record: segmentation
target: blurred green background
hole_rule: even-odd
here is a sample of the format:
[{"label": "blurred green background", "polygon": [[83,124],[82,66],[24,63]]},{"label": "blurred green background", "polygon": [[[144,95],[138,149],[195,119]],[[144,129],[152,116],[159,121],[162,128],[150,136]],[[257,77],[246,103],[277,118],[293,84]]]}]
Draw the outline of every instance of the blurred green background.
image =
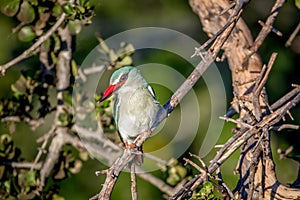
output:
[{"label": "blurred green background", "polygon": [[[179,31],[193,38],[200,43],[205,42],[208,38],[202,31],[198,16],[193,13],[187,1],[171,0],[148,0],[140,1],[136,0],[128,1],[115,0],[105,1],[94,1],[96,15],[91,25],[84,27],[81,33],[76,37],[76,47],[73,58],[80,64],[88,53],[99,43],[95,36],[99,35],[104,39],[126,30],[141,27],[163,27]],[[294,5],[294,1],[288,1],[282,9],[275,23],[275,28],[282,32],[283,36],[279,37],[272,33],[268,37],[259,51],[264,63],[267,63],[272,52],[279,52],[267,83],[267,89],[270,104],[290,90],[292,83],[300,84],[300,46],[299,37],[292,47],[286,48],[284,44],[300,20],[299,10]],[[60,193],[66,199],[86,199],[97,193],[100,189],[105,177],[103,176],[95,177],[94,171],[106,168],[99,161],[91,159],[85,162],[80,173],[58,183],[61,188]],[[299,154],[300,146],[299,131],[283,131],[279,133],[272,133],[271,138],[277,174],[280,181],[286,184],[291,183],[296,177],[299,164],[291,160],[278,160],[277,148],[285,149],[292,144],[296,150],[292,154]],[[16,34],[12,34],[11,30],[18,24],[15,20],[0,14],[0,38],[2,38],[0,48],[0,64],[5,63],[23,52],[32,43],[22,43],[17,40]],[[12,134],[17,146],[22,149],[24,158],[29,161],[33,160],[36,154],[38,146],[34,140],[47,131],[51,124],[46,124],[33,133],[26,124],[20,123],[17,126],[17,132]],[[255,38],[261,27],[256,21],[265,20],[271,8],[273,1],[261,1],[257,0],[251,2],[243,14],[244,18]],[[198,96],[200,107],[205,109],[201,110],[201,124],[197,136],[189,150],[193,152],[198,152],[203,138],[201,134],[206,131],[209,121],[210,107],[205,104],[210,104],[204,81],[200,80],[195,87],[195,91],[204,95]],[[6,76],[0,78],[0,97],[5,98],[11,96],[10,85],[18,79],[21,71],[38,65],[38,58],[34,57],[22,62],[9,69]],[[173,67],[186,77],[191,72],[191,67],[185,68],[184,63],[179,59],[161,52],[147,52],[148,56],[142,56],[137,53],[133,58],[142,59],[144,63],[151,62],[161,63]],[[130,179],[128,174],[122,172],[111,199],[131,199],[130,192]],[[222,167],[223,177],[232,189],[236,183],[238,176],[233,173],[239,155],[237,151]],[[162,199],[162,193],[153,186],[138,178],[138,192],[142,199]],[[222,75],[226,90],[227,99],[219,99],[226,102],[229,107],[232,95],[230,72],[225,62],[216,64]],[[162,104],[167,100],[171,93],[165,88],[153,85]],[[227,123],[224,128],[218,144],[224,143],[231,135],[231,130],[235,125]],[[300,108],[292,109],[292,114],[295,119],[294,123],[300,123]],[[1,123],[0,134],[8,132],[8,127]],[[214,149],[204,160],[208,161],[216,154]],[[165,178],[162,172],[156,171],[154,175]],[[145,148],[150,148],[146,141]],[[286,121],[290,121],[289,116]],[[151,145],[156,145],[152,141]]]}]

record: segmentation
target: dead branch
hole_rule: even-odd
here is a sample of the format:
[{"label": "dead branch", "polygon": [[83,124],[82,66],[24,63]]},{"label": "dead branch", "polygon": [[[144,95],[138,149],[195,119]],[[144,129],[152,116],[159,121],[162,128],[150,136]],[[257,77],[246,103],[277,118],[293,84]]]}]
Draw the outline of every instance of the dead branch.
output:
[{"label": "dead branch", "polygon": [[300,21],[297,26],[290,36],[285,45],[286,47],[291,46],[292,42],[297,35],[300,30]]},{"label": "dead branch", "polygon": [[[280,108],[273,113],[266,117],[259,123],[256,126],[249,129],[247,128],[238,132],[225,143],[211,162],[211,163],[208,167],[207,173],[211,174],[219,168],[235,151],[239,148],[250,138],[258,132],[266,128],[270,127],[274,124],[278,123],[283,115],[287,114],[288,110],[292,108],[298,103],[300,102],[300,92],[295,98],[288,102]],[[179,199],[186,195],[186,191],[190,191],[193,188],[197,188],[206,178],[201,175],[196,177],[184,185],[184,188],[177,192],[171,199]]]},{"label": "dead branch", "polygon": [[262,91],[267,81],[268,76],[275,61],[277,54],[278,53],[273,53],[271,56],[271,57],[267,66],[268,67],[263,67],[261,74],[256,82],[254,87],[253,90],[253,98],[254,116],[255,116],[257,121],[260,121],[262,116],[262,112],[259,101],[260,97],[263,92],[264,91]]},{"label": "dead branch", "polygon": [[[240,181],[235,191],[235,196],[242,199],[257,198],[279,198],[285,194],[283,192],[291,191],[289,198],[297,198],[299,191],[281,185],[276,179],[272,157],[269,142],[269,134],[270,126],[273,126],[281,120],[284,115],[288,114],[290,109],[300,102],[300,98],[299,90],[293,90],[276,102],[272,109],[272,113],[268,112],[268,100],[267,102],[264,86],[267,78],[268,68],[261,72],[262,66],[259,56],[256,52],[266,37],[273,29],[272,25],[284,1],[277,0],[272,8],[271,13],[254,43],[247,27],[241,19],[237,22],[234,30],[222,48],[227,59],[232,72],[235,100],[232,107],[236,111],[231,111],[230,115],[238,112],[240,116],[238,120],[229,119],[239,125],[235,131],[235,135],[224,144],[210,164],[208,168],[208,173],[211,173],[219,168],[234,151],[241,147],[243,153],[240,158],[240,164],[238,168],[240,173]],[[213,35],[217,30],[221,28],[226,20],[225,16],[219,16],[215,18],[210,16],[217,16],[218,11],[228,7],[227,1],[212,1],[190,0],[191,7],[199,16],[203,26],[203,30],[209,35]],[[185,187],[172,197],[172,199],[178,199],[185,198],[195,188],[202,184],[205,177],[198,175],[186,184]],[[268,65],[272,66],[275,56],[273,54]]]},{"label": "dead branch", "polygon": [[258,51],[259,48],[263,43],[265,39],[268,35],[273,29],[273,25],[277,16],[278,15],[280,10],[285,2],[285,0],[277,0],[274,4],[272,8],[269,16],[264,24],[263,28],[261,30],[255,40],[253,44],[249,50],[250,50],[247,56],[249,57]]},{"label": "dead branch", "polygon": [[42,164],[43,163],[39,163],[23,162],[0,162],[0,165],[9,166],[13,167],[14,168],[26,168],[35,169],[39,170],[41,168]]},{"label": "dead branch", "polygon": [[[235,23],[233,23],[228,26],[220,36],[216,39],[214,43],[211,47],[208,52],[196,67],[186,80],[175,92],[167,103],[163,107],[160,111],[152,128],[151,129],[152,133],[164,118],[165,119],[180,102],[187,93],[191,90],[194,85],[210,65],[216,57],[222,46],[229,36],[234,27]],[[114,164],[110,168],[108,173],[104,184],[101,191],[98,196],[98,199],[109,199],[111,193],[116,182],[118,176],[122,169],[128,165],[128,163],[132,161],[135,156],[132,152],[125,150],[120,158],[118,158]],[[136,146],[141,146],[150,135],[148,131],[140,135],[135,142]]]}]

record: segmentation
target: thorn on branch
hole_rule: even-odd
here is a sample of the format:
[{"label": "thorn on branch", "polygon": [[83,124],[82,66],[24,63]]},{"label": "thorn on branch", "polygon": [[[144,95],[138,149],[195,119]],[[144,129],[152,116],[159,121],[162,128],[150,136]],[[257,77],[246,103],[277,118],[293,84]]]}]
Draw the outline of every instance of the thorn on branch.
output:
[{"label": "thorn on branch", "polygon": [[241,121],[237,119],[237,120],[231,118],[225,117],[220,116],[219,118],[225,120],[227,123],[228,121],[231,122],[235,123],[241,127],[245,127],[250,129],[254,127],[253,126],[244,122]]},{"label": "thorn on branch", "polygon": [[288,124],[283,124],[281,125],[272,127],[272,130],[279,131],[283,130],[284,129],[289,129],[300,130],[300,125]]},{"label": "thorn on branch", "polygon": [[107,169],[104,170],[96,171],[95,174],[97,176],[104,174],[108,174],[109,172],[109,170]]},{"label": "thorn on branch", "polygon": [[[276,35],[280,37],[284,35],[278,30],[273,27],[272,26],[272,30],[271,31],[276,34]],[[266,26],[265,23],[260,20],[258,22],[262,27]]]},{"label": "thorn on branch", "polygon": [[246,64],[248,63],[249,59],[253,54],[257,52],[260,46],[261,46],[268,35],[273,29],[273,25],[277,16],[279,13],[280,9],[283,5],[285,1],[286,0],[277,0],[272,8],[270,13],[271,13],[264,24],[264,25],[259,33],[256,38],[253,44],[249,50],[249,52],[243,64],[243,66],[247,66]]},{"label": "thorn on branch", "polygon": [[287,158],[288,154],[292,152],[294,148],[293,146],[289,146],[286,150],[283,150],[280,148],[277,149],[277,153],[279,154],[279,160],[282,160],[283,158]]}]

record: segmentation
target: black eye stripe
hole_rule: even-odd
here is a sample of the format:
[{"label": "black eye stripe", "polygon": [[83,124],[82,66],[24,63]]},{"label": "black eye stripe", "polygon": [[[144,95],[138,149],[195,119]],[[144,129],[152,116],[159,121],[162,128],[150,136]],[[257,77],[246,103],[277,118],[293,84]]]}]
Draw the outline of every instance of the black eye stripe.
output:
[{"label": "black eye stripe", "polygon": [[119,81],[120,79],[120,82],[124,81],[128,78],[128,74],[124,74],[120,77]]}]

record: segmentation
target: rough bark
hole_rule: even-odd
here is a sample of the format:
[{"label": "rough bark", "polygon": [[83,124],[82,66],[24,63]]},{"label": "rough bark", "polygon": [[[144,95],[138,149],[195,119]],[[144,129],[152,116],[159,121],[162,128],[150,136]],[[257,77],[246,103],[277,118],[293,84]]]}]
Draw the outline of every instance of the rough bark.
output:
[{"label": "rough bark", "polygon": [[[256,51],[265,37],[257,38],[254,43],[249,29],[243,20],[239,19],[234,29],[226,42],[222,48],[230,68],[232,77],[232,83],[234,94],[234,98],[232,102],[232,106],[239,115],[239,120],[247,124],[254,125],[260,121],[265,116],[261,114],[268,112],[268,103],[267,94],[265,88],[260,88],[259,94],[254,94],[257,90],[257,80],[261,79],[267,69],[264,68],[260,57]],[[275,172],[275,166],[270,147],[270,139],[268,130],[260,130],[253,136],[242,146],[240,159],[237,168],[240,175],[240,179],[234,191],[235,197],[245,199],[300,199],[300,189],[290,188],[283,185],[277,180]],[[229,8],[229,2],[225,0],[212,0],[208,1],[202,0],[190,0],[190,4],[193,10],[199,17],[205,32],[211,37],[225,25],[234,9],[230,9],[225,13],[220,15],[221,12]],[[273,9],[280,8],[284,1],[277,1],[274,5]],[[259,108],[255,107],[255,100],[258,100]],[[235,129],[238,131],[244,128],[243,126],[239,126]],[[268,19],[266,23],[270,20],[274,21],[275,15],[272,19]]]}]

